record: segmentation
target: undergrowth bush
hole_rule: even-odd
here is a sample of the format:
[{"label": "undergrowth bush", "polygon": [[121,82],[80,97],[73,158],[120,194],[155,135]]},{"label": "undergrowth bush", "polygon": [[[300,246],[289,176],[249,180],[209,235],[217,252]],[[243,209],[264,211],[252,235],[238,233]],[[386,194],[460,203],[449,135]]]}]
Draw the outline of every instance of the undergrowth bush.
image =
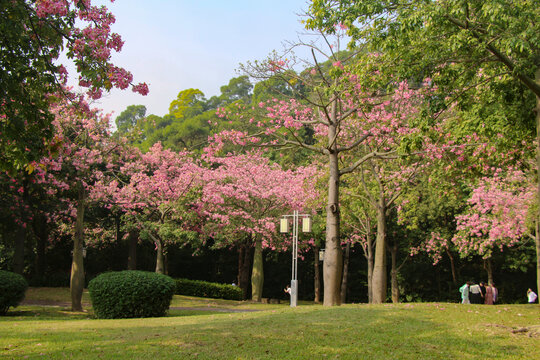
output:
[{"label": "undergrowth bush", "polygon": [[99,318],[126,318],[157,317],[164,316],[169,308],[175,289],[175,283],[173,279],[168,276],[156,273],[140,271],[121,271],[104,273],[91,280],[88,287],[90,297],[95,314]]},{"label": "undergrowth bush", "polygon": [[10,307],[17,307],[24,297],[28,284],[24,277],[18,274],[11,272],[0,270],[0,315],[5,315]]},{"label": "undergrowth bush", "polygon": [[241,288],[232,285],[215,283],[197,280],[181,279],[176,279],[176,294],[180,295],[215,298],[231,300],[242,300],[243,297]]}]

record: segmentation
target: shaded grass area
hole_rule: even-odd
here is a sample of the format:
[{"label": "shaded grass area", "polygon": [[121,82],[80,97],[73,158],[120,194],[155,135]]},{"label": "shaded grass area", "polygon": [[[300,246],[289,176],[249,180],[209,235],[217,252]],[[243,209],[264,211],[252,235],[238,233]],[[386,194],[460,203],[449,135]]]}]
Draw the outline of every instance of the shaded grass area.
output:
[{"label": "shaded grass area", "polygon": [[0,318],[0,358],[54,359],[74,358],[81,359],[145,359],[153,357],[157,359],[370,359],[481,359],[529,359],[540,358],[540,339],[521,334],[512,334],[511,329],[540,323],[540,307],[536,305],[491,306],[448,304],[351,305],[329,308],[316,305],[291,308],[286,305],[266,305],[181,297],[175,299],[176,305],[200,308],[206,306],[222,309],[233,306],[261,310],[254,312],[230,313],[190,310],[172,310],[167,318],[108,320],[91,319],[92,313],[74,313],[50,307],[23,306],[9,312],[9,316]]}]

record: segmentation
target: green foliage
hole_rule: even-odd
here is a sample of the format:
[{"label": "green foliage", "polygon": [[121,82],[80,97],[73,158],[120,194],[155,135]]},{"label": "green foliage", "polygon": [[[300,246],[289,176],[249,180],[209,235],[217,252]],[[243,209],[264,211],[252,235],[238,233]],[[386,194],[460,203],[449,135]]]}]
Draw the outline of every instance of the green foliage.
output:
[{"label": "green foliage", "polygon": [[173,279],[167,276],[162,274],[140,271],[123,271],[119,272],[110,272],[102,274],[97,277],[90,282],[88,287],[92,303],[96,316],[100,318],[126,318],[149,317],[159,317],[165,315],[170,305],[175,289],[175,283]]},{"label": "green foliage", "polygon": [[[2,138],[0,142],[0,168],[10,170],[23,168],[26,164],[40,156],[46,147],[42,138],[52,136],[51,126],[52,116],[47,110],[48,106],[46,94],[54,93],[57,88],[54,75],[56,69],[49,60],[58,56],[62,45],[62,38],[60,34],[68,28],[70,24],[61,19],[57,19],[40,22],[40,26],[36,28],[32,22],[37,22],[37,17],[26,1],[12,1],[2,0],[0,8],[0,46],[1,50],[0,63],[0,101],[2,105],[0,127]],[[34,33],[28,29],[36,29]]]},{"label": "green foliage", "polygon": [[144,119],[147,110],[144,105],[130,105],[117,117],[115,121],[118,132],[122,134],[132,131],[135,127],[140,126],[140,122]]},{"label": "green foliage", "polygon": [[6,271],[0,270],[0,315],[5,315],[10,307],[17,307],[24,298],[25,293],[28,286],[26,281],[23,276],[18,274]]},{"label": "green foliage", "polygon": [[237,77],[230,80],[228,85],[225,85],[220,88],[221,94],[219,97],[219,103],[216,107],[234,103],[235,102],[241,100],[245,102],[249,102],[250,97],[253,86],[250,81],[248,76],[244,75],[243,76]]},{"label": "green foliage", "polygon": [[199,114],[203,112],[204,106],[204,93],[198,89],[191,88],[179,92],[177,99],[173,100],[170,105],[169,109],[169,113],[174,116],[178,119],[183,119],[187,118],[192,117]]},{"label": "green foliage", "polygon": [[231,300],[242,300],[242,289],[237,286],[225,284],[220,284],[197,280],[181,279],[176,279],[176,294],[181,295],[216,298]]}]

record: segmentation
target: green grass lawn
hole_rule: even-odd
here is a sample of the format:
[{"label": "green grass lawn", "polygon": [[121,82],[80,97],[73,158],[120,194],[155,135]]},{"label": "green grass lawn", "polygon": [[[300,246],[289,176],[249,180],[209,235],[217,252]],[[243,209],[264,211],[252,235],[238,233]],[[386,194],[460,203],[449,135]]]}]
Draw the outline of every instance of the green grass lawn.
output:
[{"label": "green grass lawn", "polygon": [[[0,317],[0,358],[13,359],[276,359],[527,359],[540,359],[540,337],[530,337],[528,333],[512,333],[512,329],[540,324],[540,305],[498,305],[494,306],[426,303],[371,305],[347,305],[329,308],[318,305],[301,304],[296,308],[291,308],[286,304],[264,304],[175,296],[169,316],[164,318],[109,320],[94,320],[92,312],[72,313],[61,306],[24,305],[9,311],[8,316]],[[65,289],[29,289],[27,301],[33,298],[69,302],[69,292]],[[259,310],[246,312],[223,312],[231,310]],[[86,293],[83,302],[88,303],[88,298]]]}]

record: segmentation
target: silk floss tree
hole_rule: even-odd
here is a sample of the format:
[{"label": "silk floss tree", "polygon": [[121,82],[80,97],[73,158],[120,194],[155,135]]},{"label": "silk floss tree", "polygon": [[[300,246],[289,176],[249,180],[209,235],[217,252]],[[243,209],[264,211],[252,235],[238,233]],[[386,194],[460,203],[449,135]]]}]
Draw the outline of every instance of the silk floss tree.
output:
[{"label": "silk floss tree", "polygon": [[[210,170],[205,173],[204,184],[200,205],[200,211],[205,217],[205,232],[214,240],[215,246],[220,247],[240,245],[245,242],[254,249],[251,283],[252,287],[251,297],[255,301],[261,301],[264,278],[263,263],[263,249],[286,250],[290,245],[289,240],[285,239],[277,234],[276,221],[284,213],[293,209],[304,209],[306,202],[314,195],[308,181],[313,179],[316,172],[314,167],[302,167],[295,170],[284,170],[277,164],[264,157],[261,151],[251,151],[245,154],[231,154],[216,157],[215,153],[221,146],[218,140],[213,148],[208,148],[204,160],[209,164]],[[240,281],[240,286],[247,291],[247,283]],[[243,278],[239,273],[239,281]]]},{"label": "silk floss tree", "polygon": [[528,241],[530,231],[527,222],[529,211],[535,203],[535,186],[520,170],[512,169],[507,172],[499,169],[493,177],[483,178],[473,191],[469,200],[469,209],[456,217],[457,224],[456,233],[452,240],[457,247],[459,252],[462,256],[473,255],[479,255],[488,262],[486,268],[489,282],[493,283],[493,273],[490,260],[494,251],[502,251],[506,248],[511,248]]},{"label": "silk floss tree", "polygon": [[84,216],[90,194],[94,189],[94,184],[103,177],[103,171],[110,159],[108,157],[115,145],[109,141],[109,116],[103,116],[97,109],[90,109],[86,102],[75,104],[64,101],[54,105],[50,111],[56,116],[53,124],[56,130],[51,146],[52,151],[38,162],[32,164],[36,171],[37,181],[45,187],[49,196],[56,196],[59,201],[59,210],[49,213],[49,218],[62,224],[61,228],[73,236],[73,246],[70,285],[73,311],[82,311],[81,299],[85,281],[84,276],[83,254],[84,238]]},{"label": "silk floss tree", "polygon": [[188,242],[196,237],[198,223],[197,213],[193,212],[197,195],[201,185],[203,170],[192,157],[189,152],[176,152],[164,149],[160,143],[155,143],[147,153],[141,155],[139,159],[127,163],[120,168],[120,173],[128,179],[124,183],[116,180],[108,186],[102,187],[113,197],[113,203],[119,206],[136,221],[141,231],[141,235],[145,236],[155,244],[156,256],[156,273],[166,273],[164,258],[167,244],[174,242]]}]

